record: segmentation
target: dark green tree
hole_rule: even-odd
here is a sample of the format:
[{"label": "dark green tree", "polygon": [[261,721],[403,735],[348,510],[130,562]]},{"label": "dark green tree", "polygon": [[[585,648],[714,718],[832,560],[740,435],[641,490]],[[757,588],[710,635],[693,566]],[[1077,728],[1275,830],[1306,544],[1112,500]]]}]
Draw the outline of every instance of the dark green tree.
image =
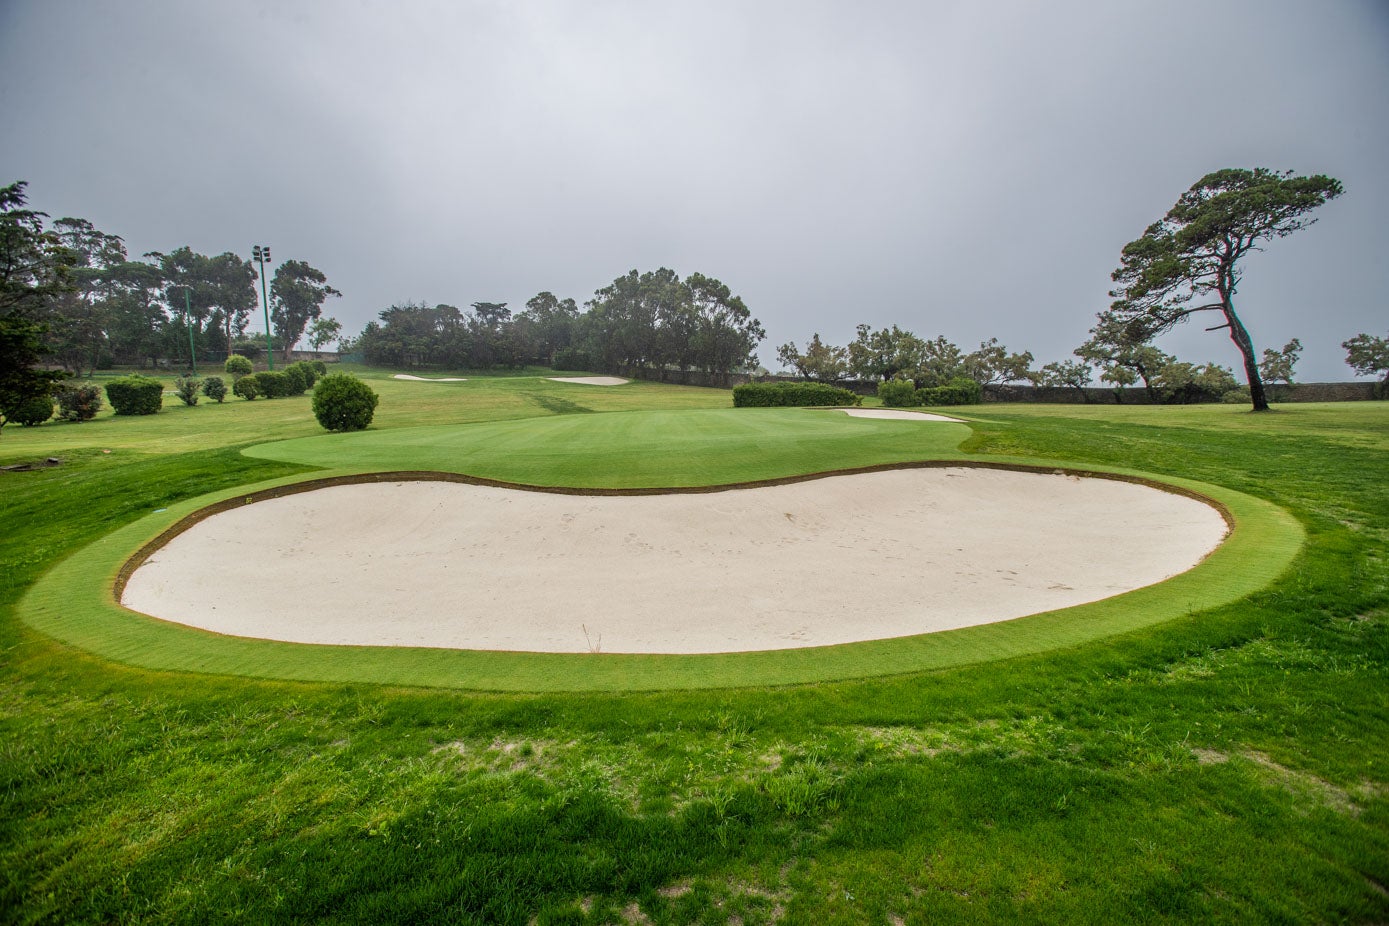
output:
[{"label": "dark green tree", "polygon": [[47,351],[42,341],[46,330],[41,320],[52,300],[66,293],[70,286],[70,254],[57,235],[44,228],[44,213],[26,209],[25,182],[16,182],[0,189],[0,427],[29,400],[51,394],[54,384],[66,376],[63,372],[38,367]]},{"label": "dark green tree", "polygon": [[302,336],[309,322],[321,316],[323,303],[330,297],[342,296],[340,292],[329,285],[325,274],[302,261],[289,260],[279,266],[270,285],[271,313],[276,332],[281,341],[286,362],[292,349]]},{"label": "dark green tree", "polygon": [[825,344],[818,333],[813,334],[803,354],[792,341],[777,348],[778,360],[784,365],[793,369],[802,377],[822,381],[834,381],[843,378],[848,368],[848,351],[843,347]]},{"label": "dark green tree", "polygon": [[986,342],[981,342],[979,350],[969,353],[962,358],[964,374],[984,387],[1022,381],[1030,378],[1031,366],[1035,358],[1031,352],[1011,353],[995,338],[991,338]]},{"label": "dark green tree", "polygon": [[1281,384],[1290,388],[1294,383],[1294,373],[1302,348],[1300,339],[1293,337],[1281,350],[1265,349],[1259,365],[1261,377],[1266,383]]},{"label": "dark green tree", "polygon": [[733,370],[755,363],[754,350],[765,337],[765,332],[757,319],[753,317],[741,298],[733,295],[729,287],[718,280],[699,273],[692,273],[684,282],[687,305],[694,321],[694,329],[689,339],[688,361],[726,384]]},{"label": "dark green tree", "polygon": [[1258,168],[1219,170],[1204,177],[1183,194],[1166,215],[1123,249],[1121,266],[1111,275],[1117,286],[1110,294],[1115,300],[1100,320],[1125,327],[1130,340],[1147,342],[1198,312],[1220,312],[1225,321],[1207,330],[1227,329],[1243,360],[1254,411],[1269,410],[1252,338],[1235,310],[1234,299],[1241,278],[1240,259],[1266,241],[1287,236],[1314,222],[1306,214],[1344,191],[1340,182],[1324,175],[1306,177]]},{"label": "dark green tree", "polygon": [[523,322],[529,327],[529,339],[534,358],[545,364],[553,366],[555,353],[573,344],[579,310],[573,298],[560,299],[546,290],[527,301],[525,311],[517,318],[518,322]]},{"label": "dark green tree", "polygon": [[53,223],[53,229],[70,254],[70,288],[52,299],[46,320],[49,329],[47,342],[64,367],[80,377],[84,368],[94,370],[102,353],[108,346],[108,331],[113,325],[118,291],[115,279],[116,269],[127,263],[126,249],[121,237],[102,232],[85,219],[63,218]]},{"label": "dark green tree", "polygon": [[1382,376],[1378,391],[1381,397],[1389,392],[1389,338],[1383,338],[1361,333],[1343,342],[1341,346],[1347,351],[1347,363],[1357,375],[1374,376]]},{"label": "dark green tree", "polygon": [[320,351],[326,344],[341,340],[342,323],[333,317],[321,316],[312,321],[309,326],[309,342],[313,350]]},{"label": "dark green tree", "polygon": [[165,277],[164,302],[176,318],[182,319],[185,309],[185,288],[199,350],[212,348],[234,352],[234,339],[245,332],[251,314],[259,304],[260,296],[256,284],[258,277],[253,264],[229,251],[211,258],[184,246],[168,254],[156,252],[146,255],[158,263]]},{"label": "dark green tree", "polygon": [[[1160,369],[1175,358],[1143,340],[1136,340],[1125,325],[1103,315],[1099,322],[1091,331],[1091,337],[1073,352],[1077,357],[1101,368],[1101,379],[1116,386],[1116,397],[1122,396],[1122,388],[1134,384],[1138,379],[1142,380],[1150,401],[1157,400],[1156,388],[1153,381]],[[1134,332],[1139,338],[1143,332]]]}]

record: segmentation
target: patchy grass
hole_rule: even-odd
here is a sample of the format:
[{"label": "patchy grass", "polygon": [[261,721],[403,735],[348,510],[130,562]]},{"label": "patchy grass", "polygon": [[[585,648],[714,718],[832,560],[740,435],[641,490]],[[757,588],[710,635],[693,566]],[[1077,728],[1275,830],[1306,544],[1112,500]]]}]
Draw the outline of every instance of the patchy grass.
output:
[{"label": "patchy grass", "polygon": [[[289,922],[716,923],[1300,921],[1381,922],[1389,918],[1389,822],[1384,791],[1389,750],[1389,569],[1384,561],[1389,497],[1382,474],[1389,408],[1377,403],[1298,407],[1259,417],[1217,406],[1185,409],[982,406],[967,451],[1143,470],[1230,487],[1288,508],[1308,533],[1294,571],[1255,595],[1121,636],[1041,654],[900,676],[772,689],[569,694],[483,694],[357,684],[268,681],[131,668],[103,660],[29,629],[13,613],[21,594],[73,553],[152,512],[207,493],[308,472],[302,464],[246,458],[235,449],[251,440],[313,435],[311,423],[284,423],[275,403],[251,402],[241,423],[193,407],[165,437],[176,416],[4,430],[0,453],[7,460],[58,453],[62,467],[0,476],[0,874],[0,911],[7,922]],[[466,413],[481,421],[557,412],[518,396],[531,387],[497,378]],[[652,410],[728,398],[717,391],[641,387],[628,394]],[[439,397],[411,399],[400,382],[400,426],[434,421]]]}]

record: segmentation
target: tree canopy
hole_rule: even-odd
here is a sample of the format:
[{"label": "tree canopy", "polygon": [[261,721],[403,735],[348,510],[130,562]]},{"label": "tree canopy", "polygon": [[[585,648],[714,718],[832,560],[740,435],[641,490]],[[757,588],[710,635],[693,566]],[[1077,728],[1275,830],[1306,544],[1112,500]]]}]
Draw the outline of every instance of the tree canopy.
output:
[{"label": "tree canopy", "polygon": [[1234,297],[1241,279],[1240,259],[1269,239],[1285,237],[1316,221],[1306,214],[1344,191],[1340,182],[1324,175],[1305,177],[1262,168],[1219,170],[1203,177],[1178,199],[1166,215],[1123,249],[1121,265],[1111,275],[1116,284],[1110,309],[1100,316],[1102,325],[1121,325],[1129,342],[1146,343],[1194,314],[1208,311],[1222,313],[1225,322],[1208,330],[1226,329],[1242,357],[1255,411],[1269,409],[1251,337],[1235,310]]},{"label": "tree canopy", "polygon": [[287,260],[275,272],[270,289],[272,301],[271,312],[274,325],[283,346],[286,361],[294,344],[300,340],[308,323],[319,318],[325,301],[330,297],[341,296],[341,293],[328,284],[326,275],[321,271],[300,260]]},{"label": "tree canopy", "polygon": [[1389,338],[1374,337],[1366,333],[1361,333],[1343,342],[1341,346],[1347,351],[1347,363],[1358,375],[1377,376],[1382,375],[1381,392],[1389,390]]},{"label": "tree canopy", "polygon": [[44,213],[26,209],[25,183],[19,182],[0,188],[0,428],[29,400],[48,395],[64,373],[37,367],[48,350],[42,342],[47,329],[41,320],[51,300],[70,291],[70,265],[74,257],[57,234],[44,228]]}]

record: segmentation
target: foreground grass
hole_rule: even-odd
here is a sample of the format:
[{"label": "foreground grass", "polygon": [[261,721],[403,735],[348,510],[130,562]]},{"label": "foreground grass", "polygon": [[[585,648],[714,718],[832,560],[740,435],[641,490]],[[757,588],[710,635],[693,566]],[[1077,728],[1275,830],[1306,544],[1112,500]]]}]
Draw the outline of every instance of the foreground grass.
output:
[{"label": "foreground grass", "polygon": [[[1127,467],[1217,483],[1277,501],[1301,518],[1310,538],[1294,573],[1249,600],[1135,634],[1043,657],[903,677],[784,689],[635,695],[493,696],[378,687],[277,683],[124,669],[52,643],[12,618],[16,598],[59,559],[144,513],[205,492],[305,471],[302,465],[239,455],[255,420],[223,430],[199,405],[183,418],[200,426],[149,444],[119,442],[121,427],[170,428],[170,420],[114,420],[93,444],[69,437],[101,423],[20,430],[28,449],[0,437],[0,455],[47,455],[44,432],[63,437],[63,467],[0,476],[4,578],[0,582],[0,909],[13,922],[153,921],[572,922],[1381,921],[1389,916],[1389,827],[1386,818],[1389,498],[1382,475],[1389,414],[1370,403],[1238,416],[1224,407],[1131,410],[986,406],[967,450]],[[498,421],[521,401],[500,379],[463,414]],[[271,437],[310,436],[313,426],[280,422],[274,403],[254,403]],[[712,390],[675,391],[680,402],[705,403]],[[402,424],[423,413],[399,408]]]}]

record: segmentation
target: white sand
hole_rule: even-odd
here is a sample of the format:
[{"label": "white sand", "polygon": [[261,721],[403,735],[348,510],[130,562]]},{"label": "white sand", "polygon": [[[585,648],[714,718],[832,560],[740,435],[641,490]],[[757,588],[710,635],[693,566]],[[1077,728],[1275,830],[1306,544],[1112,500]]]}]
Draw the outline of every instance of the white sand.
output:
[{"label": "white sand", "polygon": [[931,413],[906,411],[897,409],[873,408],[845,408],[837,410],[854,417],[876,419],[953,422],[960,423],[960,419],[953,418]]},{"label": "white sand", "polygon": [[901,636],[992,622],[1096,600],[1163,580],[1194,565],[1222,540],[1227,526],[1216,509],[1188,497],[1114,480],[969,468],[927,468],[833,477],[786,485],[703,494],[612,497],[559,495],[445,482],[415,482],[338,486],[256,503],[210,517],[172,540],[132,574],[121,603],[137,611],[226,634],[300,642],[566,652],[695,653],[790,648]]},{"label": "white sand", "polygon": [[439,378],[428,378],[416,376],[408,374],[394,374],[392,378],[398,380],[425,382],[461,382],[466,381],[466,378],[445,377]]},{"label": "white sand", "polygon": [[551,381],[601,386],[615,386],[627,384],[629,380],[624,378],[609,376],[594,376],[592,377],[549,377]]}]

